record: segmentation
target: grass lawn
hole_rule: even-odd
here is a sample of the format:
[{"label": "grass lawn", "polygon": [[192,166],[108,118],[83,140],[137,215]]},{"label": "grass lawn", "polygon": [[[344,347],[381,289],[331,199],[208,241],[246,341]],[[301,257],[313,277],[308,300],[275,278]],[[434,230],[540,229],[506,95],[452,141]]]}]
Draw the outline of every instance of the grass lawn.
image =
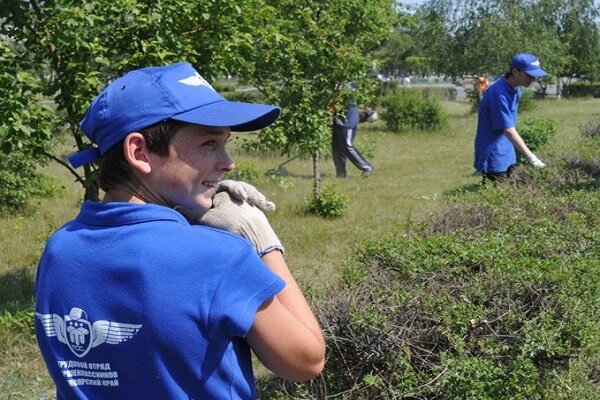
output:
[{"label": "grass lawn", "polygon": [[[473,140],[477,117],[468,114],[469,104],[462,102],[444,102],[444,107],[450,115],[450,127],[439,132],[393,134],[386,131],[383,121],[359,126],[357,148],[374,148],[371,160],[376,169],[368,179],[360,178],[360,171],[348,164],[349,177],[341,180],[336,178],[331,158],[322,160],[323,185],[334,185],[350,198],[348,212],[340,219],[325,219],[304,215],[303,204],[312,191],[312,165],[310,159],[296,159],[285,164],[287,174],[276,179],[263,176],[256,185],[278,206],[270,219],[286,249],[286,258],[301,284],[317,293],[321,282],[335,279],[339,268],[355,247],[365,239],[374,239],[387,233],[408,218],[419,219],[444,207],[447,193],[476,187],[481,178],[472,174]],[[28,326],[31,321],[17,311],[31,311],[35,266],[48,234],[77,213],[83,192],[64,168],[52,163],[44,171],[60,180],[65,188],[62,194],[42,201],[38,211],[29,216],[12,216],[0,220],[0,342],[4,344],[0,352],[0,397],[10,399],[29,399],[52,398],[53,390]],[[570,146],[579,139],[579,127],[583,122],[600,118],[600,99],[555,100],[537,100],[536,109],[520,117],[551,118],[558,124],[558,134],[549,150],[538,154],[542,160],[551,159],[550,154]],[[232,153],[237,162],[251,163],[261,171],[273,169],[285,161],[284,157],[248,155],[236,149],[237,140],[233,140]]]}]

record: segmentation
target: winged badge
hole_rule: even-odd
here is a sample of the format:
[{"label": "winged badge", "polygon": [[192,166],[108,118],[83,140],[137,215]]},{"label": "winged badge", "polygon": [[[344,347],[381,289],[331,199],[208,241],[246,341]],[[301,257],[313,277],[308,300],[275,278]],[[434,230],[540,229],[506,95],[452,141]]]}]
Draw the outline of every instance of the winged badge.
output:
[{"label": "winged badge", "polygon": [[40,321],[47,337],[52,337],[56,336],[60,342],[66,344],[75,355],[80,358],[85,356],[91,349],[104,343],[111,344],[118,344],[128,340],[135,336],[142,327],[142,324],[136,324],[122,323],[103,320],[98,320],[92,324],[88,321],[86,312],[79,308],[73,307],[68,315],[64,315],[64,320],[60,315],[54,314],[42,314],[36,312],[36,316]]}]

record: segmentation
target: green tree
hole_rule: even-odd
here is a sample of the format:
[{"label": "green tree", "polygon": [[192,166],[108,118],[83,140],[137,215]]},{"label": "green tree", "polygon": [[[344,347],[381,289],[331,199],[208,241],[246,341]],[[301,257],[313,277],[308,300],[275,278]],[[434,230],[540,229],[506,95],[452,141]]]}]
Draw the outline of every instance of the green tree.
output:
[{"label": "green tree", "polygon": [[600,49],[598,18],[598,8],[594,0],[537,0],[522,2],[506,0],[432,0],[419,9],[416,15],[419,23],[418,40],[432,60],[437,71],[451,76],[487,72],[498,75],[506,71],[508,61],[513,54],[525,51],[533,53],[543,60],[544,68],[552,75],[566,76],[575,74],[580,76],[597,74]]},{"label": "green tree", "polygon": [[[30,71],[42,86],[46,96],[56,104],[61,126],[65,126],[75,145],[74,151],[84,149],[90,145],[81,133],[78,124],[91,100],[108,82],[128,70],[144,66],[164,64],[184,60],[192,62],[209,79],[226,70],[231,58],[230,49],[236,28],[241,22],[243,1],[232,2],[225,0],[190,2],[179,0],[165,0],[157,2],[141,2],[126,0],[92,0],[81,2],[66,0],[32,0],[26,1],[0,0],[0,34],[14,46],[28,49],[19,56],[16,68],[23,71]],[[97,184],[97,165],[85,165],[82,173],[72,168],[60,155],[44,154],[66,167],[85,188],[85,199],[96,199],[100,196]],[[32,130],[32,135],[43,134],[39,131]]]},{"label": "green tree", "polygon": [[376,51],[375,56],[381,66],[381,69],[392,74],[399,74],[406,71],[410,71],[414,73],[424,73],[428,72],[426,63],[424,62],[420,48],[415,41],[413,32],[417,25],[414,15],[408,11],[401,9],[397,11],[397,16],[393,30],[390,34],[388,39],[384,42],[380,49]]},{"label": "green tree", "polygon": [[[319,0],[298,1],[292,0],[255,0],[254,5],[256,12],[249,14],[243,41],[240,41],[238,51],[243,62],[238,68],[240,74],[260,90],[267,100],[282,106],[284,111],[276,127],[259,135],[258,144],[264,148],[277,149],[288,155],[301,153],[312,157],[314,178],[313,197],[318,199],[320,188],[320,154],[329,148],[331,115],[332,107],[341,107],[351,94],[359,104],[364,102],[369,91],[366,76],[372,65],[372,53],[388,35],[395,17],[394,2],[390,0],[336,0],[324,2]],[[358,83],[360,89],[352,94],[345,88],[348,82]]]}]

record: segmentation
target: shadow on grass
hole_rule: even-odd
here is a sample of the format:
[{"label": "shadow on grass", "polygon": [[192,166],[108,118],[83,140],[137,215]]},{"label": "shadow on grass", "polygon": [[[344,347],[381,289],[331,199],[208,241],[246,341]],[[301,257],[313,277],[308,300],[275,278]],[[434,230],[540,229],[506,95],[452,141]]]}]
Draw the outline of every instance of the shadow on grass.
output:
[{"label": "shadow on grass", "polygon": [[25,268],[20,268],[0,276],[0,313],[7,311],[13,312],[18,311],[31,310],[34,297],[34,279],[31,272]]}]

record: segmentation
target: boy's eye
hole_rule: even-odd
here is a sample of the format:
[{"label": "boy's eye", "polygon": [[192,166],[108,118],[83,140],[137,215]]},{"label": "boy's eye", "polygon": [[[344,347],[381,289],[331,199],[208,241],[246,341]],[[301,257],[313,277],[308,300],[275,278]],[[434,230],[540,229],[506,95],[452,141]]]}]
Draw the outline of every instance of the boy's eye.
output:
[{"label": "boy's eye", "polygon": [[212,147],[216,146],[217,142],[213,140],[206,142],[201,145],[203,146]]}]

